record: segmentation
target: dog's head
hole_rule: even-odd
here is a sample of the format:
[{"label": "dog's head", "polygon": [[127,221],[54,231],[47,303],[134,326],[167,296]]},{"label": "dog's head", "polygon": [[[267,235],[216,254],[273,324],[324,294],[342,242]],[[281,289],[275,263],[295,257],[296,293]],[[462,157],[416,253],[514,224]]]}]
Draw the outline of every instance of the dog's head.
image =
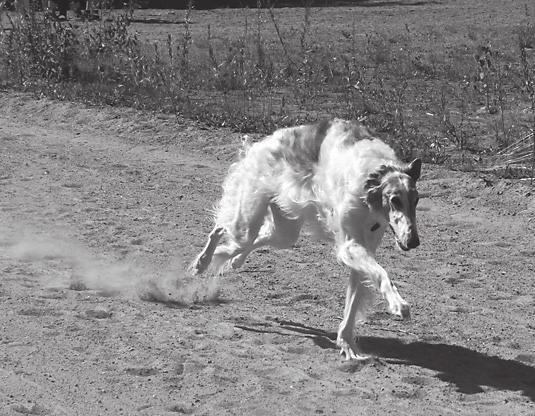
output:
[{"label": "dog's head", "polygon": [[369,175],[365,187],[367,192],[365,200],[369,208],[384,215],[394,233],[398,247],[405,251],[417,247],[420,243],[416,223],[416,206],[418,202],[418,193],[416,189],[416,181],[420,178],[421,166],[421,159],[416,159],[404,168],[383,165],[376,171]]}]

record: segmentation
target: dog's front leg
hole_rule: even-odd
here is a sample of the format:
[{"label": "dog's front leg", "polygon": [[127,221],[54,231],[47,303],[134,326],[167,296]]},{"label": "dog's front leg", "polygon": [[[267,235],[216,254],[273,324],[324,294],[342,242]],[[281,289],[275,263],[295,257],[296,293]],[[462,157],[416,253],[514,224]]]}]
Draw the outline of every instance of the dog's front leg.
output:
[{"label": "dog's front leg", "polygon": [[388,277],[387,273],[383,269],[384,273],[384,277],[381,281],[380,291],[387,302],[388,306],[389,312],[406,320],[410,320],[410,307],[408,303],[401,297],[396,286],[391,281]]},{"label": "dog's front leg", "polygon": [[371,284],[379,290],[387,302],[389,311],[393,314],[406,319],[410,318],[410,308],[408,304],[400,295],[396,287],[391,281],[387,273],[376,261],[371,253],[352,239],[341,246],[338,252],[338,258],[345,264],[355,271]]},{"label": "dog's front leg", "polygon": [[337,344],[341,349],[340,354],[345,356],[346,360],[354,359],[359,360],[366,360],[368,356],[361,352],[355,340],[355,336],[354,332],[356,320],[364,317],[366,306],[373,297],[368,286],[361,275],[355,270],[351,270],[347,292],[343,319],[339,326],[337,340]]}]

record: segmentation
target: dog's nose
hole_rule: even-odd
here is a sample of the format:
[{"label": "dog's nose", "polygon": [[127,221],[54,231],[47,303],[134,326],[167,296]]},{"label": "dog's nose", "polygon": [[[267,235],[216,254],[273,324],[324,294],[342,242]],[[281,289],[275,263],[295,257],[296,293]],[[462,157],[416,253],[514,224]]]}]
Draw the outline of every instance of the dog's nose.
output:
[{"label": "dog's nose", "polygon": [[419,236],[417,234],[412,236],[408,242],[407,246],[409,249],[413,249],[419,246],[420,244]]}]

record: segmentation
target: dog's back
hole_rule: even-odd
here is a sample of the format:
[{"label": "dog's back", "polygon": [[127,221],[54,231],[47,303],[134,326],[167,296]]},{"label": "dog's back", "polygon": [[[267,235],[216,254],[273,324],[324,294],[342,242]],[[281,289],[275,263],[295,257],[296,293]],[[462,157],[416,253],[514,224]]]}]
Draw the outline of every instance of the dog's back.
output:
[{"label": "dog's back", "polygon": [[236,224],[234,208],[242,203],[241,199],[245,195],[255,195],[255,200],[274,201],[289,218],[316,216],[316,209],[307,210],[308,207],[320,207],[325,210],[334,209],[350,192],[357,200],[364,192],[363,185],[367,176],[381,164],[397,164],[398,162],[393,150],[380,140],[373,137],[364,126],[357,122],[335,119],[314,124],[280,129],[261,141],[253,144],[244,151],[240,160],[233,164],[223,184],[223,196],[216,210],[216,224]]},{"label": "dog's back", "polygon": [[[225,189],[233,188],[237,179],[243,186],[244,176],[253,179],[256,191],[275,198],[279,206],[289,214],[306,206],[318,202],[322,205],[328,204],[331,198],[340,199],[339,193],[349,191],[348,187],[358,187],[365,182],[362,178],[382,164],[397,164],[398,161],[393,150],[380,140],[373,137],[364,126],[356,122],[336,119],[313,124],[280,129],[261,141],[252,145],[240,160],[231,169],[225,185]],[[352,192],[360,192],[357,188]]]}]

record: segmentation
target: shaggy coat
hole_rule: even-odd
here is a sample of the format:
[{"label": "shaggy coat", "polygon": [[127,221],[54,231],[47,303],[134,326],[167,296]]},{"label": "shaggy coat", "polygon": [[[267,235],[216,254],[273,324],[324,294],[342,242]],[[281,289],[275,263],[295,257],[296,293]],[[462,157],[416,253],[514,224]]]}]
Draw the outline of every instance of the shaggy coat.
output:
[{"label": "shaggy coat", "polygon": [[216,272],[221,272],[228,264],[233,268],[240,267],[252,250],[264,245],[289,249],[297,240],[304,223],[310,224],[317,235],[334,242],[338,259],[350,268],[350,275],[343,320],[339,327],[337,343],[347,359],[365,359],[354,339],[354,328],[356,320],[364,318],[366,308],[372,298],[371,286],[377,288],[386,300],[391,313],[409,318],[409,306],[401,297],[385,271],[375,260],[375,253],[387,226],[392,229],[398,245],[403,251],[419,246],[415,215],[418,198],[416,183],[420,175],[421,161],[417,159],[408,165],[401,163],[391,148],[380,140],[375,138],[359,123],[335,119],[317,124],[281,129],[257,143],[245,146],[240,160],[232,165],[223,184],[223,195],[215,210],[215,226],[209,236],[206,246],[192,264],[193,272],[200,274],[210,267]]}]

